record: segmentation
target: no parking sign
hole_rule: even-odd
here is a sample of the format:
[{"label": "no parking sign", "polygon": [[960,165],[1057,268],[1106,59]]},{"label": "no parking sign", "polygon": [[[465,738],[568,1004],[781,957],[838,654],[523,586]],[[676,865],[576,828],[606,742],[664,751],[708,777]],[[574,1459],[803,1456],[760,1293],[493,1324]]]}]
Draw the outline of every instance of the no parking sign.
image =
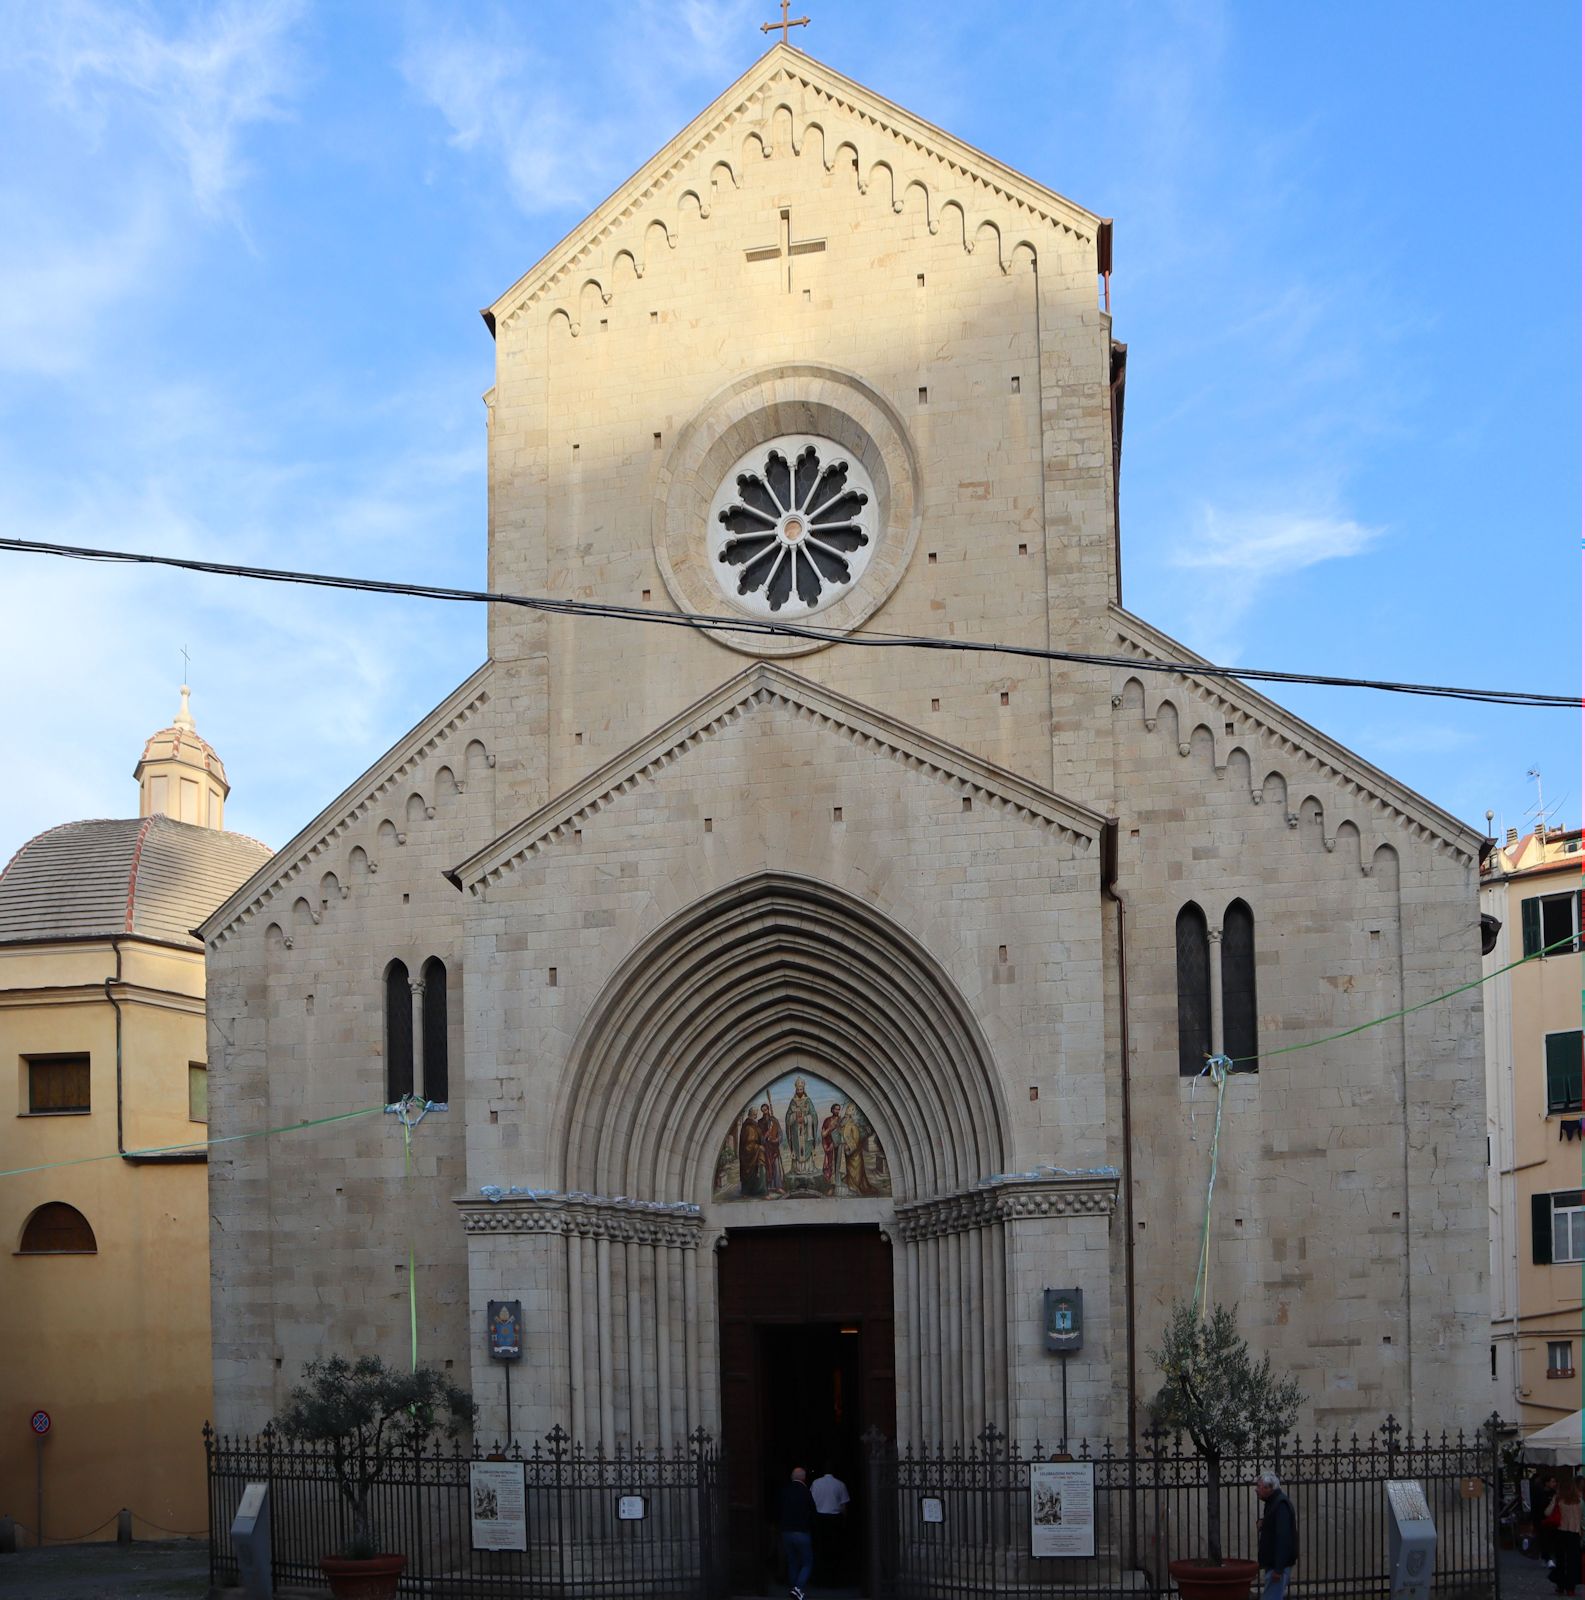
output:
[{"label": "no parking sign", "polygon": [[32,1414],[30,1420],[30,1428],[33,1434],[41,1438],[50,1431],[52,1424],[51,1417],[47,1411],[39,1409]]}]

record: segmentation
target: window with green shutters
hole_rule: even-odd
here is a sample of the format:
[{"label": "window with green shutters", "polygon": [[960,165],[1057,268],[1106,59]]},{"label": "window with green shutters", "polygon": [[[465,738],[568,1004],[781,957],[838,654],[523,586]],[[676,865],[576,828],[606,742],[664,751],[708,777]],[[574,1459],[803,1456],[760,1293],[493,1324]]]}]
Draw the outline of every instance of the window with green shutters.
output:
[{"label": "window with green shutters", "polygon": [[1531,1195],[1532,1223],[1532,1260],[1536,1265],[1585,1261],[1585,1194],[1580,1191],[1565,1191]]},{"label": "window with green shutters", "polygon": [[1526,957],[1542,954],[1559,955],[1577,952],[1579,948],[1580,914],[1580,891],[1532,897],[1521,901],[1521,924],[1523,953]]},{"label": "window with green shutters", "polygon": [[1547,1103],[1547,1114],[1580,1110],[1582,1105],[1582,1030],[1546,1034],[1545,1038]]}]

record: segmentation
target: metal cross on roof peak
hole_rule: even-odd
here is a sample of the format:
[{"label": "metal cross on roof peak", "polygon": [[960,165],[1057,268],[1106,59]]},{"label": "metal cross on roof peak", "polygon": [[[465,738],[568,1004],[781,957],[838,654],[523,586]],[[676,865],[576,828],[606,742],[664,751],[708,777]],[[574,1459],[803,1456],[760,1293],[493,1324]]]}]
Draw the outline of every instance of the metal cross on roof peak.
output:
[{"label": "metal cross on roof peak", "polygon": [[781,0],[780,6],[782,17],[780,22],[768,22],[761,25],[761,32],[769,33],[780,30],[783,44],[790,43],[788,35],[792,26],[808,26],[811,20],[807,15],[794,19],[789,19],[790,0]]}]

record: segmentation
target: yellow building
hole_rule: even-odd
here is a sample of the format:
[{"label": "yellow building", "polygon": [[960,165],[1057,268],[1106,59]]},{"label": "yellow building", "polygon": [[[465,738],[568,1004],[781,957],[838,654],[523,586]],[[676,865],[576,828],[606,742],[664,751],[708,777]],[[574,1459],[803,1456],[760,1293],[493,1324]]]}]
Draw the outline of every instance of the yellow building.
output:
[{"label": "yellow building", "polygon": [[1487,972],[1494,972],[1525,956],[1540,955],[1488,983],[1485,1010],[1493,1317],[1491,1372],[1495,1407],[1529,1433],[1581,1408],[1585,1342],[1585,1106],[1582,1102],[1581,831],[1556,829],[1519,836],[1511,829],[1505,846],[1491,851],[1482,867],[1482,912],[1491,947],[1485,958]]},{"label": "yellow building", "polygon": [[221,829],[228,786],[220,759],[195,730],[184,688],[176,722],[148,741],[134,774],[140,786],[139,817],[66,823],[24,844],[0,875],[0,1069],[11,1075],[15,1112],[0,1119],[0,1192],[0,1371],[0,1515],[14,1518],[29,1544],[37,1535],[36,1447],[26,1430],[33,1411],[48,1412],[52,1425],[43,1442],[43,1532],[48,1539],[115,1537],[117,1511],[130,1509],[136,1537],[203,1533],[207,1523],[201,1432],[210,1397],[207,1183],[204,1151],[147,1152],[204,1138],[207,1114],[203,948],[190,931],[270,857],[265,845]]}]

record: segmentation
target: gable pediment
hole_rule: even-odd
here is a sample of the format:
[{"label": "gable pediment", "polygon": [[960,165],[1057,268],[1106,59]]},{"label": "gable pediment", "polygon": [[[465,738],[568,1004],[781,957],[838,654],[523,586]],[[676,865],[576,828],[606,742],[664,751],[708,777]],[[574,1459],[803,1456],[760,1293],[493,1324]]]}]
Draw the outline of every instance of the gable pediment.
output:
[{"label": "gable pediment", "polygon": [[835,737],[848,739],[1013,815],[1032,826],[1058,833],[1078,855],[1094,849],[1106,820],[1102,815],[999,767],[777,666],[763,662],[743,671],[445,874],[457,887],[476,894],[542,848],[573,834],[583,820],[619,797],[646,784],[690,750],[759,710],[779,711],[816,721]]},{"label": "gable pediment", "polygon": [[1004,267],[1019,248],[1038,256],[1043,238],[1054,231],[1094,246],[1100,270],[1109,269],[1111,223],[789,46],[778,42],[726,91],[482,313],[494,333],[538,304],[546,316],[563,311],[576,335],[587,289],[607,303],[621,274],[641,279],[655,253],[674,249],[683,223],[710,218],[713,188],[723,169],[732,187],[742,187],[745,162],[814,152],[827,172],[850,171],[859,190],[900,214],[908,203],[922,204],[930,231],[958,239],[965,251],[993,250]]}]

